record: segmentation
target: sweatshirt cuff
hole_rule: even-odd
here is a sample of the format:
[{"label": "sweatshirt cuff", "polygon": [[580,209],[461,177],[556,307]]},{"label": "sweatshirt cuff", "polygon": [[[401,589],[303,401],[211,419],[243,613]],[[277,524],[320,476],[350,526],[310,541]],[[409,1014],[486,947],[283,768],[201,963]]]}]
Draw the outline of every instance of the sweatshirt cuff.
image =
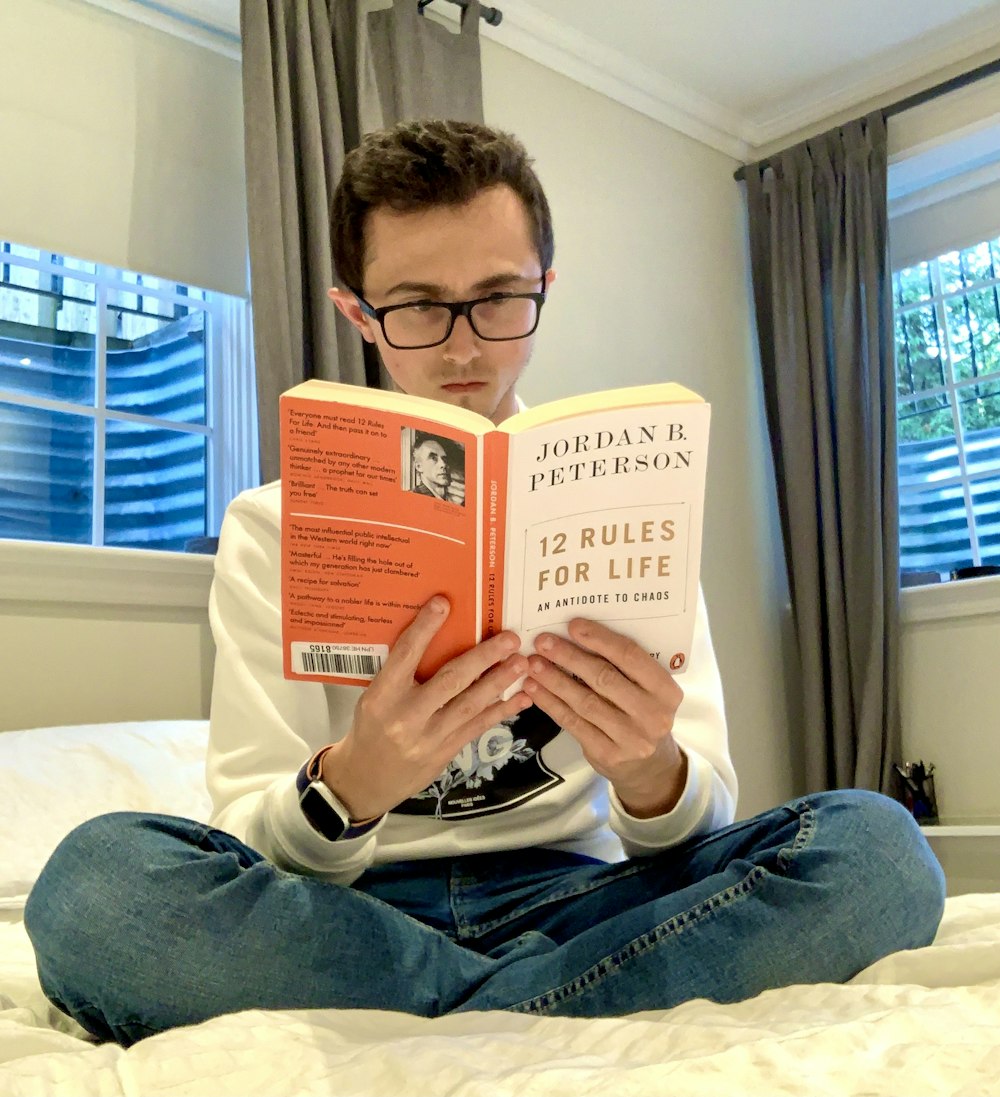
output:
[{"label": "sweatshirt cuff", "polygon": [[257,849],[269,848],[271,859],[280,867],[300,874],[317,876],[332,882],[348,885],[358,878],[372,862],[377,842],[376,835],[384,824],[384,818],[360,836],[352,838],[346,837],[333,841],[324,837],[313,828],[301,810],[295,776],[276,780],[263,795],[257,822],[269,832],[270,840],[257,845],[253,840],[249,843]]},{"label": "sweatshirt cuff", "polygon": [[663,815],[639,819],[627,813],[612,785],[609,789],[609,820],[612,828],[619,837],[628,856],[649,855],[677,845],[695,835],[711,829],[713,817],[712,800],[714,781],[714,770],[708,761],[693,751],[684,749],[688,761],[687,778],[681,796],[671,811]]}]

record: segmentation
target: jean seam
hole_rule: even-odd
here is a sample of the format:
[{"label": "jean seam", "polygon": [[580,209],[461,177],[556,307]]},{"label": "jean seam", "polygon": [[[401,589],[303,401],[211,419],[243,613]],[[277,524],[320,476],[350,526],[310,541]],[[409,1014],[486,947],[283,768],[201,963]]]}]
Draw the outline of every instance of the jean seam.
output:
[{"label": "jean seam", "polygon": [[747,897],[769,873],[762,866],[755,866],[741,881],[702,901],[695,906],[671,917],[628,943],[614,953],[604,958],[570,981],[541,994],[506,1007],[510,1012],[545,1013],[554,1006],[581,995],[613,975],[629,961],[656,947],[668,938],[681,934],[722,908]]},{"label": "jean seam", "polygon": [[[628,943],[620,949],[599,961],[578,976],[558,987],[507,1007],[509,1011],[542,1014],[561,1003],[580,996],[615,974],[629,961],[656,947],[668,938],[679,935],[723,908],[746,898],[769,874],[767,869],[759,865],[753,867],[742,880],[700,902],[695,906],[668,919]],[[811,801],[799,800],[794,805],[800,823],[792,843],[778,851],[778,863],[784,865],[812,841],[816,830],[816,813]]]},{"label": "jean seam", "polygon": [[[650,858],[634,858],[628,867],[616,866],[622,870],[599,880],[591,880],[588,884],[565,888],[557,892],[550,893],[488,922],[471,922],[457,914],[453,906],[456,928],[461,936],[477,936],[491,932],[531,912],[547,905],[580,895],[645,871]],[[793,857],[813,839],[815,830],[815,812],[810,801],[800,800],[793,805],[798,809],[799,821],[799,830],[791,846],[779,852],[779,861]],[[752,825],[753,820],[746,820],[746,826]],[[705,840],[711,839],[711,835],[704,835]]]}]

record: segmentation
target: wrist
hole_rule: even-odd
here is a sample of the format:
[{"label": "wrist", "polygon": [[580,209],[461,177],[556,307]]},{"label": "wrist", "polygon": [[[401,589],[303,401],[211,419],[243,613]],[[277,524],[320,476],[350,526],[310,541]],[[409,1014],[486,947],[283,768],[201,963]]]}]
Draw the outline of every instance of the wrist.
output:
[{"label": "wrist", "polygon": [[316,753],[311,760],[311,766],[315,774],[337,798],[348,812],[352,826],[361,826],[378,821],[386,812],[366,807],[363,791],[359,794],[357,786],[350,778],[349,769],[343,756],[343,742],[328,745]]},{"label": "wrist", "polygon": [[679,803],[687,783],[688,771],[688,760],[686,754],[673,742],[669,756],[656,766],[645,764],[641,781],[636,783],[612,782],[618,800],[627,814],[638,819],[649,819],[669,814]]},{"label": "wrist", "polygon": [[320,765],[326,752],[325,748],[317,752],[301,767],[295,782],[298,795],[300,810],[312,829],[330,842],[360,838],[379,825],[382,820],[381,816],[364,819],[352,818],[350,811],[320,777]]}]

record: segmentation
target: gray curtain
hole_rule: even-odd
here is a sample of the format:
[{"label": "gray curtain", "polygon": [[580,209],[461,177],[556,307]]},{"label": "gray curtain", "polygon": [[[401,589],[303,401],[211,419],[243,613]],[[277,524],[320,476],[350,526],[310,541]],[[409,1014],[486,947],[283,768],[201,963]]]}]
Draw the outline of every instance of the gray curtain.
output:
[{"label": "gray curtain", "polygon": [[345,155],[366,132],[405,118],[444,116],[482,120],[478,42],[479,3],[472,0],[458,35],[417,14],[416,0],[397,0],[391,10],[370,12],[364,0],[241,0],[242,67],[250,259],[262,480],[279,476],[278,397],[282,391],[310,377],[378,386],[382,379],[377,357],[329,301],[325,291],[336,283],[330,250],[329,206]]},{"label": "gray curtain", "polygon": [[[478,0],[470,0],[462,12],[459,33],[419,13],[416,0],[393,0],[392,8],[372,12],[366,21],[370,49],[364,59],[371,62],[366,72],[365,85],[373,83],[377,94],[366,96],[361,105],[364,132],[421,117],[448,118],[472,122],[483,122],[479,33],[480,7]],[[380,111],[379,117],[368,113],[377,104]]]},{"label": "gray curtain", "polygon": [[898,692],[899,572],[893,318],[888,248],[886,127],[878,112],[789,149],[745,170],[752,273],[764,392],[801,669],[804,754],[809,789],[865,787],[894,793],[893,761],[900,761],[900,722]]}]

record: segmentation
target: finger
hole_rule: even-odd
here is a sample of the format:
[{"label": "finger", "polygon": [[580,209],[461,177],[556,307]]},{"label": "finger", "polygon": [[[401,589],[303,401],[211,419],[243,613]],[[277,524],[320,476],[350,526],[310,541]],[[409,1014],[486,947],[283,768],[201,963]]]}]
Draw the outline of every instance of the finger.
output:
[{"label": "finger", "polygon": [[520,638],[515,634],[506,630],[478,644],[448,662],[414,692],[413,697],[416,713],[426,723],[440,710],[485,674],[492,667],[517,651],[520,646]]},{"label": "finger", "polygon": [[506,700],[499,700],[483,709],[475,718],[460,725],[451,732],[447,744],[446,754],[449,759],[455,756],[469,743],[480,737],[483,733],[496,726],[515,717],[532,705],[532,699],[522,691]]},{"label": "finger", "polygon": [[569,634],[571,639],[582,647],[606,659],[642,688],[654,692],[673,680],[673,676],[636,641],[596,621],[584,618],[574,618],[569,625]]},{"label": "finger", "polygon": [[[546,663],[563,671],[565,682],[557,692],[569,702],[588,693],[597,694],[620,710],[635,716],[644,711],[649,694],[633,680],[625,675],[609,660],[583,649],[573,642],[547,633],[536,639],[535,645],[542,658],[535,656],[532,661],[532,674],[537,663],[540,672],[546,669]],[[557,680],[552,678],[545,683],[553,690]]]},{"label": "finger", "polygon": [[[661,703],[677,709],[683,697],[683,692],[672,674],[641,646],[633,640],[593,620],[577,618],[570,622],[569,631],[572,642],[613,666],[625,680],[635,684],[644,695],[652,695]],[[618,687],[613,700],[627,711],[632,711],[629,702],[641,704],[641,696],[623,689],[623,683],[609,675],[607,682],[608,687]],[[564,659],[573,657],[572,645],[563,641],[546,650],[550,634],[544,634],[536,639],[536,647],[547,657],[551,658],[554,650]],[[588,664],[593,674],[598,672],[593,664]],[[551,637],[557,641],[561,638]]]},{"label": "finger", "polygon": [[420,608],[413,620],[403,631],[393,645],[379,675],[380,680],[393,679],[395,688],[412,681],[418,665],[431,641],[447,619],[450,609],[448,599],[438,593]]},{"label": "finger", "polygon": [[611,750],[615,749],[615,741],[603,730],[581,715],[578,710],[533,676],[525,680],[524,691],[534,705],[549,716],[556,724],[577,740],[592,766],[599,771],[608,765]]},{"label": "finger", "polygon": [[[586,682],[570,676],[557,666],[534,654],[529,660],[529,678],[525,681],[524,689],[540,707],[544,707],[537,697],[543,696],[547,713],[568,729],[583,733],[590,729],[615,742],[623,741],[629,734],[630,719],[623,710],[590,687]],[[558,710],[558,716],[551,709]]]},{"label": "finger", "polygon": [[444,705],[439,711],[435,719],[437,724],[446,734],[454,729],[479,720],[483,712],[491,709],[501,700],[506,690],[527,673],[529,661],[523,656],[516,652],[472,683],[460,694]]}]

